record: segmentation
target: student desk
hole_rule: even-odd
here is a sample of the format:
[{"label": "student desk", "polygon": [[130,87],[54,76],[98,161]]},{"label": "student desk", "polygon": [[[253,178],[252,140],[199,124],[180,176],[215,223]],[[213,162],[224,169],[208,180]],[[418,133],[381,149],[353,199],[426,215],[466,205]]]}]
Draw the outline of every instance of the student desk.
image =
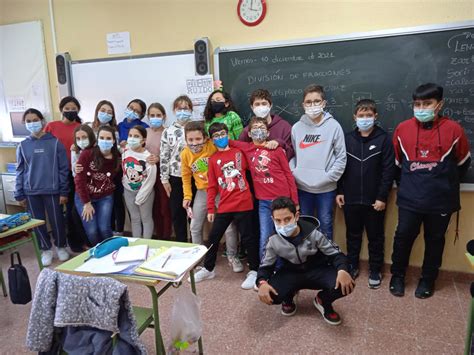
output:
[{"label": "student desk", "polygon": [[[62,272],[82,276],[100,276],[111,277],[120,281],[136,283],[147,287],[151,294],[152,300],[152,308],[134,307],[134,312],[137,319],[138,329],[139,335],[147,328],[154,328],[155,336],[155,345],[157,354],[165,354],[165,349],[160,329],[159,316],[158,300],[174,283],[135,275],[105,274],[93,274],[86,272],[75,271],[76,268],[83,264],[89,254],[87,251],[58,266],[56,270]],[[151,248],[168,247],[176,246],[181,247],[192,247],[196,244],[144,239],[139,239],[136,241],[130,242],[129,246],[145,244]],[[194,275],[194,268],[200,261],[199,259],[190,269],[191,288],[194,294],[196,294]],[[202,338],[200,338],[198,344],[200,354],[203,354]],[[162,282],[167,283],[157,292],[156,287]]]},{"label": "student desk", "polygon": [[[43,266],[41,260],[41,254],[36,236],[33,229],[46,223],[42,220],[32,219],[30,221],[18,227],[13,228],[1,233],[0,234],[0,244],[1,244],[1,239],[9,237],[19,233],[25,232],[28,234],[25,236],[21,236],[8,242],[4,245],[0,245],[0,253],[1,252],[18,247],[29,242],[32,242],[34,247],[35,253],[37,258],[40,271],[42,270]],[[0,266],[0,283],[2,287],[3,293],[6,298],[7,293],[3,276],[3,273]],[[8,217],[8,215],[0,214],[0,219]]]}]

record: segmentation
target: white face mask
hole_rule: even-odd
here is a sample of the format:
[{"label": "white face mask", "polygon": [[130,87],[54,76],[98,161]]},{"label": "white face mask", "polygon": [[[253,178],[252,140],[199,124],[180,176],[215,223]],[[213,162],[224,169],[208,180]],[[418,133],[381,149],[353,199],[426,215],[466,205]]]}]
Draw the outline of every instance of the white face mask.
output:
[{"label": "white face mask", "polygon": [[266,118],[270,112],[271,108],[271,106],[265,105],[261,105],[254,108],[253,107],[253,111],[256,117],[262,118]]},{"label": "white face mask", "polygon": [[305,114],[312,118],[318,117],[323,111],[323,105],[317,105],[315,106],[305,107]]}]

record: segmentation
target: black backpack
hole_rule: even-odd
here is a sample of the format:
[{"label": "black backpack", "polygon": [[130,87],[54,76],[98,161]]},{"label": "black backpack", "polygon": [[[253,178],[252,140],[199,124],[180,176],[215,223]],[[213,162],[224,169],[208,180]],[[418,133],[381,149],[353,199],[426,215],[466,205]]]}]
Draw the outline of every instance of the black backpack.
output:
[{"label": "black backpack", "polygon": [[[8,270],[8,278],[10,298],[13,304],[27,304],[32,300],[32,296],[30,284],[26,268],[22,265],[19,252],[15,252],[11,254],[11,266]],[[18,260],[18,264],[14,264],[14,256],[16,253]]]}]

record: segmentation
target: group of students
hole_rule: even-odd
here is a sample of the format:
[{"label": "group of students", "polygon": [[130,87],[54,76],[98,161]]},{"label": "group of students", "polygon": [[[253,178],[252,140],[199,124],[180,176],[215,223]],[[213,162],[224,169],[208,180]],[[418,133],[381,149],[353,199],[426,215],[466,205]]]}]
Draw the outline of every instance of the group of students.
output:
[{"label": "group of students", "polygon": [[[279,116],[271,113],[272,97],[267,90],[259,89],[251,93],[249,102],[254,115],[245,129],[228,94],[219,88],[210,95],[204,111],[204,120],[192,120],[192,101],[186,96],[178,96],[172,106],[177,120],[165,128],[166,112],[162,104],[154,103],[147,108],[143,101],[135,99],[128,104],[123,121],[117,125],[113,104],[105,100],[98,103],[92,125],[81,124],[79,101],[73,97],[64,97],[59,106],[64,119],[45,124],[42,114],[34,109],[26,110],[23,120],[31,135],[19,145],[17,153],[17,183],[15,196],[37,219],[49,218],[59,260],[67,260],[66,235],[71,248],[89,247],[123,230],[125,214],[124,201],[129,213],[134,237],[170,239],[172,224],[177,241],[186,242],[188,221],[192,243],[203,243],[203,230],[206,220],[212,224],[208,237],[209,249],[202,267],[195,275],[196,282],[214,278],[218,248],[222,237],[226,235],[226,255],[234,273],[245,269],[239,257],[239,247],[246,252],[249,270],[241,288],[256,289],[261,301],[268,304],[281,304],[281,313],[288,316],[296,312],[295,297],[300,289],[320,290],[312,302],[329,324],[338,324],[342,321],[332,306],[333,301],[352,292],[359,272],[359,257],[364,228],[369,242],[369,288],[380,288],[384,258],[384,221],[386,204],[393,182],[397,181],[399,214],[392,255],[390,290],[394,296],[404,296],[404,278],[413,243],[424,223],[425,253],[421,277],[415,295],[420,298],[431,297],[441,262],[446,230],[452,213],[459,210],[459,180],[470,164],[469,144],[462,128],[458,123],[440,114],[443,103],[443,88],[434,84],[423,84],[413,92],[414,117],[400,123],[391,138],[378,124],[377,108],[373,100],[363,99],[356,104],[353,117],[356,129],[345,134],[336,119],[326,110],[325,92],[321,86],[310,85],[304,89],[302,105],[305,113],[293,127]],[[334,202],[344,210],[346,225],[347,258],[332,241]],[[51,241],[44,226],[37,231],[44,265],[50,265],[53,256]],[[67,205],[65,219],[62,205]],[[147,114],[149,125],[142,120]]]}]

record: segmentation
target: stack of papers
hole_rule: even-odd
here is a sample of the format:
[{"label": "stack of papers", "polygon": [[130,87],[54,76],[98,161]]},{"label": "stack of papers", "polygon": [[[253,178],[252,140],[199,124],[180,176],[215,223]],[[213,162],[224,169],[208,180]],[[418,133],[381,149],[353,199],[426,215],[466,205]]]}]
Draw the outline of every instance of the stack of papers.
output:
[{"label": "stack of papers", "polygon": [[[205,246],[187,247],[161,247],[157,249],[148,249],[147,245],[138,245],[129,247],[122,247],[118,252],[109,254],[101,258],[92,258],[74,270],[81,272],[87,272],[95,274],[110,274],[133,275],[176,282],[182,279],[186,272],[195,266],[208,250]],[[147,247],[148,257],[145,261],[136,259],[142,253],[141,248],[133,249],[133,253],[126,253],[122,260],[128,259],[134,261],[126,261],[118,262],[117,259],[119,254],[122,249],[134,248],[143,246]]]},{"label": "stack of papers", "polygon": [[152,257],[135,269],[134,274],[149,277],[157,277],[169,280],[174,280],[179,279],[206,254],[207,250],[205,246],[190,247],[192,248],[180,247],[172,247]]},{"label": "stack of papers", "polygon": [[143,262],[147,259],[148,255],[148,245],[137,245],[131,246],[121,247],[116,253],[114,252],[112,256],[116,264],[121,263],[139,262]]}]

